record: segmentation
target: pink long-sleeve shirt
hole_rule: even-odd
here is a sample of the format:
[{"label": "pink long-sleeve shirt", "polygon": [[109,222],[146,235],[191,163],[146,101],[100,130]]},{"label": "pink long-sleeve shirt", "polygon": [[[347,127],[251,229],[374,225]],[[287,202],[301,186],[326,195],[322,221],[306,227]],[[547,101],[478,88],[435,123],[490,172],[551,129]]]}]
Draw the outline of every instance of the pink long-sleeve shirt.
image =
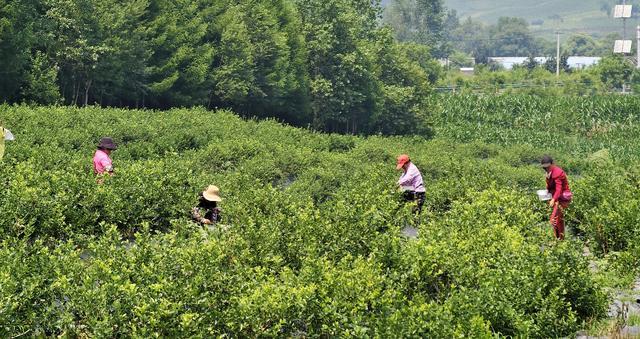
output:
[{"label": "pink long-sleeve shirt", "polygon": [[405,190],[413,191],[418,192],[426,192],[423,182],[423,179],[421,174],[417,167],[413,163],[409,163],[409,165],[407,169],[400,178],[398,184]]},{"label": "pink long-sleeve shirt", "polygon": [[94,156],[93,160],[94,174],[102,174],[105,172],[113,172],[112,161],[107,153],[102,150],[97,150]]}]

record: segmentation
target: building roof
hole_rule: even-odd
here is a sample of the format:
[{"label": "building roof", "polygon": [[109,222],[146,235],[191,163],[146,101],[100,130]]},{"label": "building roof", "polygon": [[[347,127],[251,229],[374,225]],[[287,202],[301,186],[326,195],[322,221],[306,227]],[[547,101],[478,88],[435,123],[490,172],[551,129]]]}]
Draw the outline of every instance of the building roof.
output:
[{"label": "building roof", "polygon": [[[573,69],[580,69],[588,67],[596,64],[600,61],[601,57],[599,57],[570,56],[567,60],[569,67]],[[489,62],[493,62],[501,65],[508,70],[512,69],[514,65],[520,65],[530,58],[526,57],[488,57]],[[540,64],[545,63],[548,59],[548,57],[535,57],[534,59]]]}]

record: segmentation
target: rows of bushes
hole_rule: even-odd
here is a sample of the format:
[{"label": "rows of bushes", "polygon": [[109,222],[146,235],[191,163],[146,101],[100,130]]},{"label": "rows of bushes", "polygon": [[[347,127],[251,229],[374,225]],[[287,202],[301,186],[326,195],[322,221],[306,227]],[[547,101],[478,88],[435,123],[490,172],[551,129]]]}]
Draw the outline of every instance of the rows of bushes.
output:
[{"label": "rows of bushes", "polygon": [[[565,336],[604,314],[606,298],[601,286],[591,275],[581,239],[585,239],[598,254],[619,253],[617,265],[632,268],[638,259],[638,182],[636,157],[626,155],[638,149],[630,133],[638,126],[632,115],[602,113],[617,101],[634,108],[637,103],[617,98],[595,98],[586,103],[545,101],[529,97],[499,98],[467,97],[486,110],[502,116],[500,120],[455,98],[444,98],[434,116],[437,135],[432,141],[417,137],[358,137],[323,134],[284,126],[272,121],[245,121],[227,112],[211,112],[199,109],[162,112],[89,108],[81,109],[2,106],[3,118],[16,135],[0,168],[0,264],[0,335],[195,336],[230,334],[240,336],[369,336],[486,337],[494,335],[541,337]],[[569,226],[578,237],[556,243],[548,226],[546,209],[533,194],[545,184],[536,159],[550,151],[569,173],[576,199],[569,212]],[[407,151],[425,175],[428,207],[420,218],[414,220],[409,207],[399,203],[395,188],[394,156]],[[197,201],[197,194],[210,182],[222,187],[222,205],[227,231],[208,231],[190,222],[188,212]],[[97,186],[90,164],[96,142],[102,134],[114,137],[121,146],[113,155],[117,175]],[[537,143],[539,137],[555,132],[556,125],[545,125],[543,117],[562,108],[590,113],[576,122],[584,129],[569,129],[551,144]],[[418,226],[419,240],[406,240],[399,234],[408,223]],[[590,136],[585,132],[602,125],[613,126],[602,135]],[[456,134],[473,125],[467,136]],[[573,139],[579,150],[565,142]]]}]

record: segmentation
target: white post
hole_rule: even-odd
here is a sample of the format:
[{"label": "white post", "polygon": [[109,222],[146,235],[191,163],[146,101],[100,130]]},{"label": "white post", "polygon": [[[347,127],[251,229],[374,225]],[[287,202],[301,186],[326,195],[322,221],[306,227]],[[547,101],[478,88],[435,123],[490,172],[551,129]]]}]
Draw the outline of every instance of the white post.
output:
[{"label": "white post", "polygon": [[638,25],[637,28],[637,40],[636,44],[637,52],[637,59],[636,68],[640,69],[640,25]]},{"label": "white post", "polygon": [[560,32],[558,31],[556,32],[557,38],[557,44],[556,63],[556,77],[559,77],[560,71]]},{"label": "white post", "polygon": [[[623,40],[626,40],[626,19],[623,13],[623,18],[622,16],[623,22]],[[626,0],[622,0],[622,5],[625,6],[626,4]],[[623,12],[624,14],[624,9]]]}]

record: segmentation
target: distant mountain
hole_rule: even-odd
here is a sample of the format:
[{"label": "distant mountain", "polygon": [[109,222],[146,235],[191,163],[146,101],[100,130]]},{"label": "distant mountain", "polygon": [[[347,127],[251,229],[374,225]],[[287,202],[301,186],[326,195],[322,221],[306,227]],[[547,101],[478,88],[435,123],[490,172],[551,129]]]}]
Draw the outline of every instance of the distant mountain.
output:
[{"label": "distant mountain", "polygon": [[[531,28],[538,36],[552,38],[555,31],[559,30],[568,35],[572,33],[584,33],[596,36],[602,36],[612,33],[623,33],[622,20],[612,18],[613,6],[622,2],[615,0],[444,0],[446,7],[455,10],[461,18],[467,17],[487,23],[495,23],[501,16],[523,17],[531,24]],[[627,38],[635,37],[635,28],[640,22],[637,17],[627,20]],[[635,3],[634,14],[640,10],[640,0],[627,0],[627,4]],[[396,0],[382,0],[383,5],[387,6]]]},{"label": "distant mountain", "polygon": [[[527,0],[445,0],[446,6],[451,9],[455,9],[461,17],[468,17],[489,23],[494,23],[500,16],[511,16],[525,18],[531,25],[532,30],[541,35],[553,35],[554,31],[559,30],[565,33],[585,33],[596,36],[603,36],[609,33],[617,32],[622,33],[622,20],[612,18],[613,6],[619,2],[615,0],[539,0],[535,1]],[[627,28],[628,36],[635,36],[635,28],[638,23],[638,19],[634,18],[627,21]],[[639,5],[640,1],[634,1]]]}]

